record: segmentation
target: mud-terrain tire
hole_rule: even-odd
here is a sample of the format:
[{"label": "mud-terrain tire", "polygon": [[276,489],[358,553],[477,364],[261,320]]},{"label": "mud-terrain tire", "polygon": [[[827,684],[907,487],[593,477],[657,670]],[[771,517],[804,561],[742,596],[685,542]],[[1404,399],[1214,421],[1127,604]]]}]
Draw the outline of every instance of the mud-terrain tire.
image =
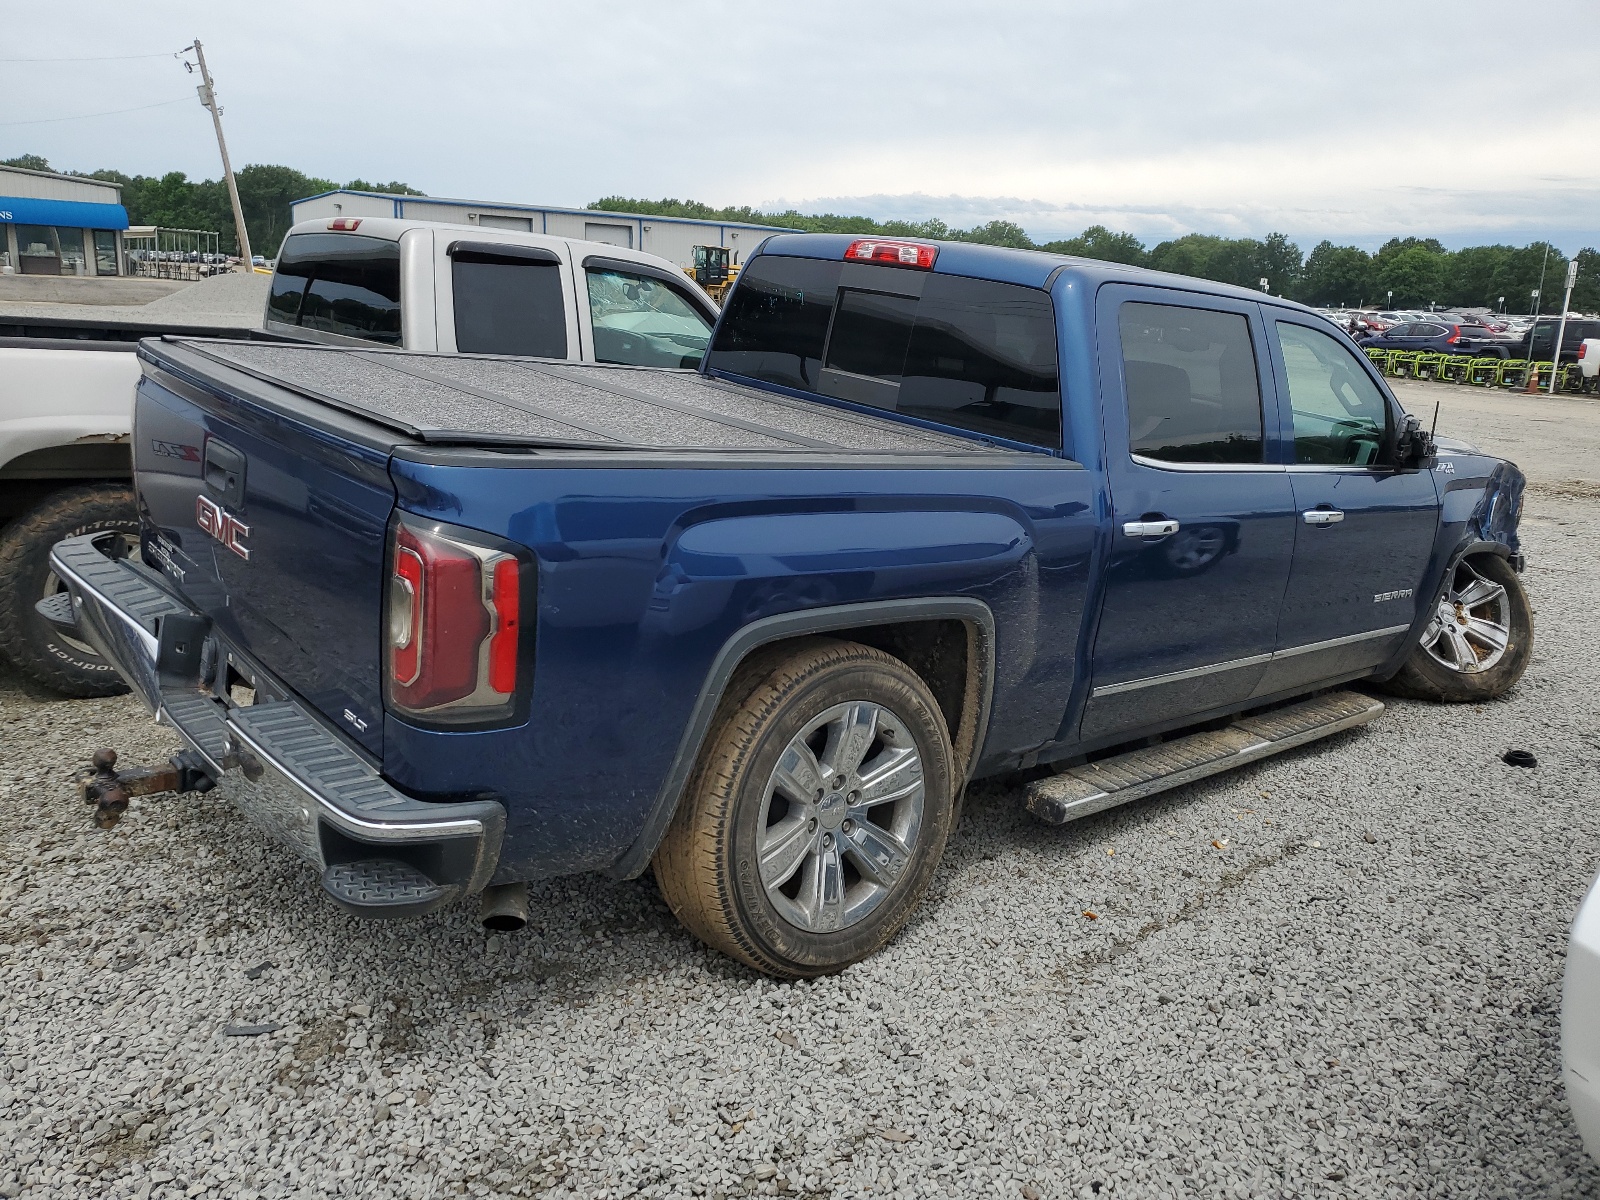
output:
[{"label": "mud-terrain tire", "polygon": [[1404,697],[1449,702],[1474,702],[1493,699],[1506,693],[1521,677],[1531,655],[1534,634],[1531,607],[1519,577],[1507,561],[1490,553],[1465,559],[1456,566],[1435,614],[1401,670],[1383,685],[1385,690]]},{"label": "mud-terrain tire", "polygon": [[758,653],[735,672],[682,800],[653,861],[659,889],[680,921],[707,945],[772,976],[793,979],[837,972],[877,951],[899,931],[919,903],[942,855],[951,826],[956,785],[949,734],[934,697],[922,679],[898,658],[856,643],[812,637]]},{"label": "mud-terrain tire", "polygon": [[100,483],[67,488],[51,494],[36,507],[0,529],[0,651],[25,677],[64,696],[78,698],[109,696],[128,690],[113,666],[84,643],[64,637],[34,609],[37,601],[62,589],[49,563],[50,548],[65,538],[101,532],[119,534],[136,544],[139,532],[132,488],[122,484]]}]

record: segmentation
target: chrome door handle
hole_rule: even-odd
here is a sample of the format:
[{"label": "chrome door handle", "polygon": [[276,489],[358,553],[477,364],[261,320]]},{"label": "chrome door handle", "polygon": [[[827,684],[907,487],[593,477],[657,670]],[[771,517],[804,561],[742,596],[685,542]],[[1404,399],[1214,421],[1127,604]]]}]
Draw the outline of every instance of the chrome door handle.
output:
[{"label": "chrome door handle", "polygon": [[1122,529],[1126,536],[1136,538],[1156,538],[1168,536],[1177,532],[1180,527],[1180,521],[1169,519],[1146,521],[1128,521],[1123,524]]},{"label": "chrome door handle", "polygon": [[1328,526],[1342,522],[1345,518],[1345,513],[1339,510],[1331,509],[1315,509],[1305,511],[1301,514],[1306,524],[1314,526]]}]

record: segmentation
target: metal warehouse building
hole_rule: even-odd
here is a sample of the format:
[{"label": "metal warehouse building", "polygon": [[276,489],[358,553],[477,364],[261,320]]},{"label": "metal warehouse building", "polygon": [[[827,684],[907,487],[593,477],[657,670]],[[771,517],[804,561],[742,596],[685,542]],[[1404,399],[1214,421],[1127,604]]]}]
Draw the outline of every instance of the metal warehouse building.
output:
[{"label": "metal warehouse building", "polygon": [[393,217],[541,233],[605,243],[651,253],[685,267],[693,266],[693,245],[727,246],[733,265],[739,265],[770,233],[795,231],[768,226],[577,209],[390,194],[339,189],[296,201],[291,204],[294,222],[335,217]]},{"label": "metal warehouse building", "polygon": [[129,224],[118,184],[60,174],[0,166],[0,271],[10,274],[68,275],[117,275],[121,272],[120,234]]}]

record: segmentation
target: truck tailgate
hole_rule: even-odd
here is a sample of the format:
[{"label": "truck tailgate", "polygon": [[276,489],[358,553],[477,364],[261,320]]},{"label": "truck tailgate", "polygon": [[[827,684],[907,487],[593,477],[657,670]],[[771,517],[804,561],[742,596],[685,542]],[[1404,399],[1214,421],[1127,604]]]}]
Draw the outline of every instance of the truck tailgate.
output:
[{"label": "truck tailgate", "polygon": [[140,349],[144,367],[135,405],[134,464],[144,526],[144,557],[167,573],[195,607],[207,613],[233,648],[252,658],[374,755],[382,755],[381,622],[386,529],[395,498],[387,467],[393,438],[376,427],[282,394],[266,399],[260,381],[214,364],[201,373],[148,342]]}]

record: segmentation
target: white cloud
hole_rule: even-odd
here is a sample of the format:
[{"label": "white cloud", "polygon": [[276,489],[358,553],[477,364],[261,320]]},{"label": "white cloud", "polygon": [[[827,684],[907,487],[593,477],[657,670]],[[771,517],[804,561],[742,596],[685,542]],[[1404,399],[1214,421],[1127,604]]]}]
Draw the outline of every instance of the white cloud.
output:
[{"label": "white cloud", "polygon": [[[1097,221],[1153,239],[1189,231],[1377,241],[1397,232],[1475,239],[1555,235],[1576,245],[1600,243],[1600,108],[1544,55],[1495,50],[1509,11],[1486,0],[1453,2],[1446,31],[1433,9],[1219,0],[1208,3],[1078,3],[815,0],[750,6],[707,0],[616,0],[601,8],[480,0],[475,6],[285,2],[269,6],[148,2],[133,25],[109,2],[61,0],[49,22],[10,22],[4,55],[50,57],[176,49],[197,34],[207,43],[236,163],[279,162],[333,178],[402,179],[435,194],[581,204],[609,193],[852,209],[882,216],[939,216],[959,225],[1001,216],[1042,237],[1070,235]],[[125,108],[191,95],[192,81],[171,58],[95,64],[0,64],[0,158],[31,149],[63,167],[217,174],[208,118],[195,102],[85,121],[13,126],[3,122]],[[1583,26],[1593,0],[1556,0],[1540,7],[1533,31]]]}]

